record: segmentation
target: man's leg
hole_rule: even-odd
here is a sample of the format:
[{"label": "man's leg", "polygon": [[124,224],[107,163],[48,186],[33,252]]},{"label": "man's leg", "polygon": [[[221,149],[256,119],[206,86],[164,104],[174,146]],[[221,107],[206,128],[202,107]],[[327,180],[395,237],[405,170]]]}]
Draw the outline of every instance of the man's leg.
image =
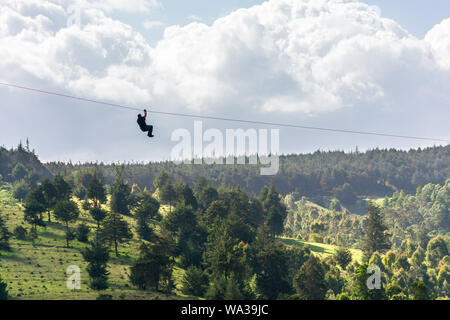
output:
[{"label": "man's leg", "polygon": [[154,137],[152,133],[153,131],[153,127],[154,126],[151,125],[147,126],[148,132],[148,136],[150,137]]}]

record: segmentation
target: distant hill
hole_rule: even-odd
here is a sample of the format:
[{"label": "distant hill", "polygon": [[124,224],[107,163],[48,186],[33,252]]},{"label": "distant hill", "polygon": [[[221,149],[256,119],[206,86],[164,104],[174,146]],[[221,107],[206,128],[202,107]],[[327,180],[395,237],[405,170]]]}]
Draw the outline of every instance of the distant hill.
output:
[{"label": "distant hill", "polygon": [[35,153],[24,148],[20,144],[17,149],[10,149],[10,150],[0,147],[0,173],[4,181],[11,182],[13,181],[12,172],[16,165],[21,164],[26,168],[28,174],[35,174],[37,180],[41,180],[46,178],[50,178],[53,176],[50,172],[40,161]]},{"label": "distant hill", "polygon": [[[332,151],[326,152],[318,151],[310,154],[292,155],[285,155],[280,158],[280,172],[275,176],[261,176],[259,166],[252,165],[179,165],[169,162],[164,162],[144,164],[126,164],[124,173],[129,182],[153,190],[153,180],[161,170],[166,170],[175,182],[186,182],[192,186],[199,177],[205,177],[210,184],[215,186],[224,185],[239,185],[251,193],[259,193],[262,186],[270,184],[273,178],[278,190],[285,194],[296,192],[307,197],[324,196],[339,198],[342,203],[348,205],[355,203],[358,199],[367,196],[383,197],[399,190],[414,192],[417,187],[429,183],[444,183],[446,179],[450,178],[450,146],[402,151],[393,149],[387,150],[374,149],[363,153],[358,152],[346,153],[339,151]],[[49,163],[45,165],[53,174],[60,173],[69,173],[82,170],[88,170],[95,167],[100,169],[107,183],[113,183],[117,165],[110,165],[91,163],[81,164]]]}]

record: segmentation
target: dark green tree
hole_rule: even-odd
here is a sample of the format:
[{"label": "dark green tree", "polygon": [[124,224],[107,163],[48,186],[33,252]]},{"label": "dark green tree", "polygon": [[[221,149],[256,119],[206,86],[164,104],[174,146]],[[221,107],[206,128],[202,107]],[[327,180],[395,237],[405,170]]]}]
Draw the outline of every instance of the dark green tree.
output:
[{"label": "dark green tree", "polygon": [[372,203],[369,203],[369,212],[364,243],[364,255],[365,261],[368,261],[374,252],[386,252],[390,247],[389,241],[387,237],[386,232],[387,228],[384,223],[382,214],[379,207],[378,207]]},{"label": "dark green tree", "polygon": [[169,182],[162,186],[159,190],[159,197],[162,203],[167,204],[168,204],[170,208],[169,209],[170,213],[172,210],[172,204],[175,202],[177,198],[177,194],[173,185]]},{"label": "dark green tree", "polygon": [[184,294],[194,296],[203,297],[207,290],[209,286],[209,278],[207,274],[202,269],[192,266],[187,269],[183,278],[181,282],[182,284],[182,289],[181,289]]},{"label": "dark green tree", "polygon": [[159,189],[166,184],[170,182],[170,178],[167,172],[163,170],[157,175],[153,182],[155,189]]},{"label": "dark green tree", "polygon": [[208,208],[211,203],[219,199],[219,196],[217,191],[214,187],[210,186],[205,186],[200,192],[198,197],[198,201],[200,205],[200,207],[204,209]]},{"label": "dark green tree", "polygon": [[198,203],[191,188],[186,184],[184,183],[180,183],[182,184],[178,184],[174,185],[175,191],[178,197],[178,201],[180,201],[186,206],[191,206],[196,211],[198,207]]},{"label": "dark green tree", "polygon": [[153,229],[151,228],[150,223],[154,220],[158,218],[158,214],[160,206],[159,202],[148,193],[143,193],[140,198],[138,205],[135,211],[135,216],[137,223],[137,227],[136,227],[138,235],[144,240],[151,241],[153,233]]},{"label": "dark green tree", "polygon": [[337,263],[345,270],[347,267],[352,261],[352,254],[350,250],[344,247],[337,248],[334,254],[334,257]]},{"label": "dark green tree", "polygon": [[220,220],[225,218],[228,214],[228,208],[224,200],[217,200],[212,202],[209,206],[204,212],[201,217],[201,223],[204,227],[210,231],[214,228],[215,224]]},{"label": "dark green tree", "polygon": [[11,236],[11,234],[6,226],[5,220],[3,218],[0,210],[0,251],[9,251],[10,249],[9,240]]},{"label": "dark green tree", "polygon": [[16,182],[13,187],[13,197],[18,200],[20,201],[24,201],[26,198],[29,192],[30,191],[29,186],[24,180],[19,180],[21,181]]},{"label": "dark green tree", "polygon": [[369,265],[365,263],[355,269],[353,276],[351,289],[353,298],[357,300],[385,300],[386,298],[385,291],[383,287],[383,282],[380,288],[369,289],[369,287],[367,283],[371,274],[367,272]]},{"label": "dark green tree", "polygon": [[41,182],[40,186],[38,188],[38,192],[42,192],[42,199],[44,200],[43,204],[47,213],[48,217],[48,221],[51,222],[51,211],[56,204],[57,196],[57,190],[55,186],[49,179],[45,179],[45,180]]},{"label": "dark green tree", "polygon": [[129,207],[131,199],[131,188],[129,184],[120,179],[118,179],[112,187],[111,192],[111,204],[110,202],[111,211],[119,213],[123,215],[130,215],[130,209]]},{"label": "dark green tree", "polygon": [[65,200],[57,202],[54,209],[54,214],[57,219],[65,224],[66,228],[66,237],[67,247],[69,247],[69,243],[73,236],[69,226],[70,222],[74,222],[78,219],[80,212],[77,203],[71,200]]},{"label": "dark green tree", "polygon": [[263,197],[265,194],[265,199],[262,201],[263,207],[266,213],[265,224],[269,227],[269,231],[272,235],[276,236],[282,234],[284,227],[284,221],[287,215],[286,207],[281,201],[280,196],[276,190],[274,183],[272,182],[271,186],[267,191],[263,191],[260,197]]},{"label": "dark green tree", "polygon": [[421,281],[416,281],[412,283],[411,282],[410,289],[412,294],[413,300],[430,300],[430,290],[426,285],[426,284]]},{"label": "dark green tree", "polygon": [[98,176],[96,173],[91,179],[88,185],[87,190],[87,198],[91,200],[95,208],[101,208],[101,204],[105,203],[107,199],[105,186],[103,182]]},{"label": "dark green tree", "polygon": [[104,290],[108,288],[108,277],[109,273],[107,270],[107,265],[109,258],[109,249],[100,242],[97,236],[96,239],[91,243],[90,247],[85,248],[82,252],[83,257],[88,264],[87,269],[90,279],[90,287],[95,290]]},{"label": "dark green tree", "polygon": [[192,208],[179,203],[175,209],[165,216],[161,224],[162,228],[170,232],[176,241],[175,254],[180,257],[180,264],[184,267],[191,265],[200,265],[203,250],[203,245],[206,240],[206,235],[203,229],[198,225],[196,216]]},{"label": "dark green tree", "polygon": [[56,175],[54,179],[53,184],[56,190],[56,201],[69,200],[71,196],[72,192],[72,188],[70,184],[64,179],[62,175],[58,174],[59,175]]},{"label": "dark green tree", "polygon": [[263,297],[270,299],[275,299],[281,294],[289,294],[292,290],[289,277],[289,257],[284,247],[280,244],[274,241],[274,237],[270,234],[268,226],[261,226],[258,231],[255,249],[255,253],[254,268],[256,272],[256,282],[258,293]]},{"label": "dark green tree", "polygon": [[171,280],[173,265],[173,260],[171,259],[174,243],[170,235],[166,233],[159,235],[155,235],[155,241],[147,244],[143,243],[140,248],[140,256],[130,269],[130,280],[132,284],[136,286],[141,290],[145,290],[148,288],[152,288],[157,291],[160,289],[161,282],[165,282],[166,286],[170,288],[169,284]]},{"label": "dark green tree", "polygon": [[76,230],[76,236],[77,240],[81,242],[86,243],[89,241],[89,236],[90,230],[89,226],[83,223],[84,224],[79,224]]},{"label": "dark green tree", "polygon": [[0,301],[8,300],[9,296],[8,295],[7,285],[6,283],[2,281],[1,276],[0,279]]},{"label": "dark green tree", "polygon": [[103,227],[100,232],[102,239],[111,246],[114,245],[114,250],[117,258],[119,256],[118,247],[119,243],[123,243],[131,239],[133,235],[128,224],[121,216],[121,215],[115,212],[110,212],[103,222]]},{"label": "dark green tree", "polygon": [[428,262],[432,267],[436,267],[441,259],[448,255],[449,253],[446,242],[445,242],[444,238],[440,235],[439,235],[434,238],[430,240],[427,246],[426,257]]},{"label": "dark green tree", "polygon": [[43,226],[42,214],[46,209],[44,205],[45,199],[43,199],[42,193],[38,190],[34,190],[28,194],[25,204],[24,217],[25,221],[32,225],[34,229],[34,233],[37,234],[37,225]]},{"label": "dark green tree", "polygon": [[94,206],[89,209],[90,214],[92,217],[97,223],[97,230],[101,229],[100,228],[101,223],[105,218],[107,215],[107,211],[100,207],[98,207]]},{"label": "dark green tree", "polygon": [[26,167],[21,163],[17,163],[14,167],[11,173],[11,175],[13,179],[13,181],[19,181],[25,179],[28,175],[28,171]]},{"label": "dark green tree", "polygon": [[327,287],[325,277],[325,272],[324,267],[320,260],[312,254],[305,263],[300,269],[297,274],[294,280],[294,285],[297,293],[301,299],[310,300],[323,300],[327,291]]}]

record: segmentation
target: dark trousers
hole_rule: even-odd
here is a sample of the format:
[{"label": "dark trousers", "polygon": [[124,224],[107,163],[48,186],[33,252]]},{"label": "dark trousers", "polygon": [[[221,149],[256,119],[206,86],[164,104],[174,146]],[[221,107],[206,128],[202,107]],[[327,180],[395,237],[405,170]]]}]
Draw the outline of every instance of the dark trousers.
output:
[{"label": "dark trousers", "polygon": [[146,126],[141,128],[141,129],[143,132],[147,132],[148,130],[148,136],[151,136],[153,131],[153,126],[151,125],[146,125]]}]

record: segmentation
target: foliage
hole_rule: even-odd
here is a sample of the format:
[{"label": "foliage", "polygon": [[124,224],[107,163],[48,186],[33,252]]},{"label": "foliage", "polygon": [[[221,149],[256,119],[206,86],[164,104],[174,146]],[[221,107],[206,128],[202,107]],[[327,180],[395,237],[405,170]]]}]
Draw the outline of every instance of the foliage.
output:
[{"label": "foliage", "polygon": [[163,234],[161,235],[157,235],[153,243],[145,244],[146,243],[141,244],[139,258],[135,262],[130,269],[130,280],[133,285],[137,286],[140,290],[144,290],[148,288],[152,288],[157,291],[160,289],[160,285],[165,283],[167,289],[167,284],[170,280],[172,275],[173,262],[170,256],[173,250],[173,242],[168,234]]},{"label": "foliage", "polygon": [[103,223],[103,227],[100,231],[100,235],[101,239],[110,245],[114,245],[115,253],[117,257],[119,256],[118,247],[119,243],[125,242],[131,239],[133,235],[127,222],[117,213],[113,211],[108,214]]},{"label": "foliage", "polygon": [[11,234],[10,232],[9,232],[3,217],[2,218],[1,210],[0,212],[0,251],[9,251],[10,249],[9,238],[10,240]]},{"label": "foliage", "polygon": [[182,286],[182,292],[187,295],[197,296],[202,297],[206,292],[209,286],[209,278],[207,274],[201,269],[194,266],[192,266],[187,269],[183,278],[181,282]]},{"label": "foliage", "polygon": [[371,257],[374,252],[384,252],[390,248],[390,245],[387,238],[385,232],[387,229],[383,221],[383,216],[378,207],[371,203],[369,203],[369,213],[367,225],[366,230],[366,234],[364,246],[364,250],[365,256],[367,260]]},{"label": "foliage", "polygon": [[86,224],[82,223],[77,226],[76,232],[76,236],[77,240],[81,242],[86,243],[89,241],[88,236],[89,238],[90,228]]},{"label": "foliage", "polygon": [[153,234],[153,230],[150,226],[150,223],[155,220],[160,218],[158,213],[160,206],[159,202],[148,193],[142,193],[139,198],[137,206],[134,215],[136,219],[137,223],[137,232],[140,238],[144,240],[151,241]]},{"label": "foliage", "polygon": [[310,300],[323,300],[327,291],[327,286],[325,280],[325,271],[321,261],[315,256],[311,255],[305,263],[299,270],[294,280],[294,284],[296,291],[298,295],[301,299]]},{"label": "foliage", "polygon": [[66,228],[66,233],[67,247],[69,247],[69,243],[72,237],[71,230],[70,232],[69,224],[76,221],[79,216],[80,212],[77,203],[71,200],[63,200],[58,202],[55,206],[54,210],[54,214],[57,219],[65,224]]},{"label": "foliage", "polygon": [[1,277],[0,276],[0,301],[4,300],[8,300],[8,295],[7,284],[2,281]]},{"label": "foliage", "polygon": [[96,238],[95,241],[91,242],[90,247],[85,248],[82,252],[83,257],[88,264],[87,269],[90,279],[90,287],[95,290],[105,290],[108,286],[108,277],[109,273],[107,270],[107,265],[109,258],[109,249],[100,242],[98,238]]},{"label": "foliage", "polygon": [[346,248],[341,247],[335,251],[334,258],[335,258],[337,263],[345,270],[347,267],[352,261],[352,254],[350,250]]}]

